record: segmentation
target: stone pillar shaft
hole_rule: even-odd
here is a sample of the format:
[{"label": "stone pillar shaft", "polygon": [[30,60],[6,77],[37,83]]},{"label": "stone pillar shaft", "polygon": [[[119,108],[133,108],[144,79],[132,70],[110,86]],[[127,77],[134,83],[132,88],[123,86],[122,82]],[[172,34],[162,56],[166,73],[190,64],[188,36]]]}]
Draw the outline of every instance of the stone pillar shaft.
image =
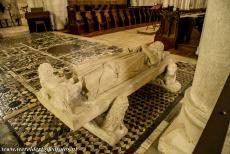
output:
[{"label": "stone pillar shaft", "polygon": [[[189,90],[187,90],[184,98],[182,101],[183,105],[179,115],[172,123],[160,139],[158,148],[161,152],[166,153],[192,153],[193,150],[202,132],[222,90],[230,72],[230,27],[229,29],[230,21],[230,13],[229,15],[230,1],[228,0],[209,0],[208,3],[204,24],[202,35],[199,47],[199,56],[196,70],[192,86]],[[223,149],[230,151],[230,144],[228,143],[228,147]],[[226,141],[229,142],[229,136]]]},{"label": "stone pillar shaft", "polygon": [[[230,59],[230,50],[229,52],[230,38],[229,40],[230,32],[229,28],[230,22],[230,15],[229,15],[230,1],[226,0],[220,2],[217,0],[211,0],[207,9],[203,30],[199,48],[200,52],[199,51],[199,56],[197,66],[191,91],[191,94],[199,100],[196,101],[202,102],[211,109],[212,109],[216,102],[218,98],[219,94],[213,95],[213,93],[220,93],[221,89],[217,91],[216,87],[223,87],[224,84],[227,78],[228,74],[230,70],[230,65],[227,59]],[[212,81],[211,83],[207,84],[207,81]],[[203,90],[206,90],[204,95]]]},{"label": "stone pillar shaft", "polygon": [[45,0],[44,3],[45,1],[46,9],[50,12],[52,16],[52,20],[54,28],[54,29],[59,30],[64,29],[65,23],[66,25],[67,13],[67,1],[65,0],[54,0],[56,1],[50,0]]}]

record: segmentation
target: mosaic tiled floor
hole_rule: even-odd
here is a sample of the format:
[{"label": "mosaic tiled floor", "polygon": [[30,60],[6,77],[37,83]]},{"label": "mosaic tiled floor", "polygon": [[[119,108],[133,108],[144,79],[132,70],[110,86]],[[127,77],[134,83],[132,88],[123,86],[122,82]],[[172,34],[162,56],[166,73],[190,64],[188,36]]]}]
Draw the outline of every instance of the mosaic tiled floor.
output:
[{"label": "mosaic tiled floor", "polygon": [[[160,86],[148,84],[129,96],[129,102],[130,104],[125,116],[124,123],[128,129],[128,133],[119,143],[112,147],[83,128],[73,132],[52,114],[41,105],[32,108],[28,108],[25,112],[20,112],[9,118],[4,120],[10,127],[21,144],[28,147],[76,147],[79,153],[131,153],[135,152],[142,142],[147,138],[160,122],[178,102],[182,97],[184,90],[191,84],[194,74],[195,66],[187,63],[179,62],[177,63],[179,70],[177,76],[182,85],[182,91],[176,94],[170,93]],[[0,52],[4,55],[1,60],[1,67],[0,104],[0,117],[4,118],[8,114],[15,112],[27,104],[37,102],[36,97],[19,82],[23,81],[37,91],[40,88],[36,71],[40,63],[49,62],[57,69],[57,72],[66,75],[71,72],[69,68],[69,63],[77,64],[76,58],[81,54],[85,56],[83,59],[86,59],[93,54],[100,55],[105,54],[105,51],[111,53],[118,52],[122,49],[112,46],[108,46],[84,40],[69,36],[62,36],[58,34],[48,33],[41,33],[37,34],[33,34],[20,41],[16,40],[10,45],[4,42]],[[46,52],[47,47],[59,44],[74,44],[80,46],[76,51],[63,55],[52,55]],[[7,146],[6,142],[0,146]]]},{"label": "mosaic tiled floor", "polygon": [[24,107],[29,104],[39,104],[39,103],[35,95],[26,89],[21,83],[14,79],[11,75],[6,72],[0,71],[0,110],[3,112],[0,112],[0,117],[5,117],[3,116],[9,115],[13,112]]},{"label": "mosaic tiled floor", "polygon": [[[46,62],[50,63],[57,71],[60,75],[65,75],[67,78],[72,75],[69,64],[77,64],[85,60],[106,54],[116,53],[122,51],[122,49],[114,46],[109,46],[102,44],[88,41],[69,36],[52,33],[35,33],[17,39],[21,40],[21,42],[17,40],[0,41],[0,44],[4,47],[1,47],[0,51],[0,55],[2,55],[0,59],[0,68],[5,71],[12,71],[15,76],[17,76],[24,82],[33,88],[35,91],[40,89],[40,83],[39,85],[37,70],[39,65]],[[70,44],[77,48],[71,48],[71,52],[60,56],[58,55],[47,53],[47,49],[54,46],[59,45],[63,45],[65,44]]]}]

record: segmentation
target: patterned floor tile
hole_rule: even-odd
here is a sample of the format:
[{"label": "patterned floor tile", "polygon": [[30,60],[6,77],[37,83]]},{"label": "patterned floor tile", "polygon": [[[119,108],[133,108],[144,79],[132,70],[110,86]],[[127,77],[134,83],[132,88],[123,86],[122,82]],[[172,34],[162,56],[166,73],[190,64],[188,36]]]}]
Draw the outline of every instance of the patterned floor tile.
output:
[{"label": "patterned floor tile", "polygon": [[[60,57],[63,60],[70,62],[74,64],[78,64],[78,63],[91,57],[99,56],[104,54],[108,54],[120,52],[122,51],[122,49],[114,46],[110,46],[102,44],[96,42],[92,42],[85,40],[79,39],[74,37],[61,35],[60,34],[50,33],[44,33],[43,35],[44,37],[31,40],[28,41],[23,43],[24,44],[33,48],[47,53],[47,49],[54,46],[67,44],[72,45],[71,52],[71,53],[66,56],[64,56]],[[51,56],[59,57],[60,56],[55,55],[55,54]]]},{"label": "patterned floor tile", "polygon": [[3,54],[4,53],[6,56],[7,57],[18,56],[18,55],[30,52],[32,51],[32,49],[22,44],[15,44],[15,46],[13,47],[8,48],[4,48],[1,50]]},{"label": "patterned floor tile", "polygon": [[65,76],[69,79],[72,75],[72,73],[69,68],[68,65],[61,61],[45,55],[44,55],[40,53],[30,52],[28,53],[22,54],[17,56],[11,57],[2,62],[2,66],[1,67],[4,71],[8,71],[8,70],[12,71],[17,75],[21,77],[26,83],[30,85],[33,89],[38,90],[41,88],[38,76],[38,73],[37,73],[39,65],[43,63],[49,63],[55,68],[55,72],[61,76]]},{"label": "patterned floor tile", "polygon": [[9,48],[12,47],[16,47],[14,46],[20,43],[25,42],[26,42],[30,40],[33,40],[38,38],[45,37],[39,33],[32,33],[30,34],[25,34],[17,36],[5,38],[4,39],[0,39],[1,48],[5,47]]},{"label": "patterned floor tile", "polygon": [[70,131],[68,127],[66,126],[51,113],[44,108],[43,106],[39,105],[39,106],[32,109],[24,112],[16,117],[12,118],[8,120],[10,124],[25,145],[29,147],[32,146],[34,147],[38,145],[42,142],[51,138],[53,138],[57,137],[65,132],[65,133]]},{"label": "patterned floor tile", "polygon": [[[20,147],[22,146],[20,142],[18,140],[14,134],[9,128],[5,122],[0,119],[0,146],[1,150],[0,148],[0,153],[4,154],[3,150],[4,151],[8,150],[6,149],[9,148],[15,148]],[[8,154],[9,154],[13,153],[18,154],[23,152],[4,152]]]},{"label": "patterned floor tile", "polygon": [[[72,75],[69,65],[62,61],[65,61],[73,64],[77,64],[85,60],[106,54],[116,53],[122,51],[122,49],[114,46],[109,46],[101,44],[94,42],[90,42],[85,40],[81,40],[74,37],[68,36],[52,33],[40,33],[36,35],[35,34],[29,35],[31,37],[22,41],[21,44],[16,43],[14,47],[6,48],[0,52],[2,55],[6,54],[6,58],[0,62],[2,70],[7,71],[12,71],[23,79],[23,82],[25,82],[29,85],[35,90],[39,90],[41,87],[40,85],[37,71],[40,64],[45,63],[49,63],[56,69],[56,73],[61,76],[65,76],[69,79]],[[40,53],[38,50],[46,52],[46,49],[52,46],[58,45],[59,44],[69,44],[73,46],[70,54],[63,56],[59,57],[61,60],[51,57],[56,55],[48,56],[50,55]],[[81,48],[73,48],[77,46]]]},{"label": "patterned floor tile", "polygon": [[27,90],[24,86],[11,76],[10,74],[4,73],[1,70],[0,73],[0,109],[1,113],[0,116],[3,117],[12,113],[22,108],[26,105],[34,103],[39,103],[35,95]]},{"label": "patterned floor tile", "polygon": [[180,71],[182,71],[193,74],[195,73],[196,66],[195,65],[183,62],[177,62],[177,65]]}]

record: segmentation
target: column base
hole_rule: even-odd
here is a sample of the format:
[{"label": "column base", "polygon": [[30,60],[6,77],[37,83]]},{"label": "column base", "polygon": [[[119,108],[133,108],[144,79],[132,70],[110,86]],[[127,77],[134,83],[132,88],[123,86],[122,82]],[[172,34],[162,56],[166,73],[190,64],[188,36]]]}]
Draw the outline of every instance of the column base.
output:
[{"label": "column base", "polygon": [[[158,149],[161,153],[170,154],[191,154],[193,151],[207,122],[209,118],[210,113],[209,112],[205,106],[202,106],[202,102],[198,102],[197,98],[195,102],[191,94],[191,88],[187,89],[184,97],[181,101],[181,103],[183,103],[182,109],[181,109],[180,113],[170,125],[160,138],[159,141]],[[230,132],[227,134],[225,144],[222,151],[223,154],[228,154],[230,151],[230,140],[229,136]]]},{"label": "column base", "polygon": [[186,134],[185,129],[182,124],[180,119],[176,119],[176,121],[174,121],[164,133],[159,140],[158,150],[162,153],[169,154],[191,154],[195,146],[196,145],[189,141],[189,139]]},{"label": "column base", "polygon": [[196,144],[202,131],[202,128],[206,125],[204,124],[203,124],[202,120],[192,115],[195,113],[199,115],[201,115],[197,108],[192,104],[194,104],[191,98],[190,92],[190,88],[188,89],[187,89],[184,97],[181,101],[182,105],[183,105],[179,115],[176,118],[170,125],[160,138],[159,141],[158,150],[163,153],[168,154],[191,154]]}]

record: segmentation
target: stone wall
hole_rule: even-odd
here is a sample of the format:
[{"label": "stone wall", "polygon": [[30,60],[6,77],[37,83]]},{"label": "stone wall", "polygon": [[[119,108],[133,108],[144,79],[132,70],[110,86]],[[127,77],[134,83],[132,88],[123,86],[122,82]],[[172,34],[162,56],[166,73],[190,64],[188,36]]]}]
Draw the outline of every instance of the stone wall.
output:
[{"label": "stone wall", "polygon": [[2,27],[12,26],[16,26],[21,24],[20,17],[20,15],[18,7],[17,0],[0,0],[0,1],[2,8],[0,12],[0,16],[1,24]]},{"label": "stone wall", "polygon": [[45,8],[45,1],[48,1],[46,0],[26,0],[29,7],[29,12],[31,8],[34,8],[41,7]]}]

